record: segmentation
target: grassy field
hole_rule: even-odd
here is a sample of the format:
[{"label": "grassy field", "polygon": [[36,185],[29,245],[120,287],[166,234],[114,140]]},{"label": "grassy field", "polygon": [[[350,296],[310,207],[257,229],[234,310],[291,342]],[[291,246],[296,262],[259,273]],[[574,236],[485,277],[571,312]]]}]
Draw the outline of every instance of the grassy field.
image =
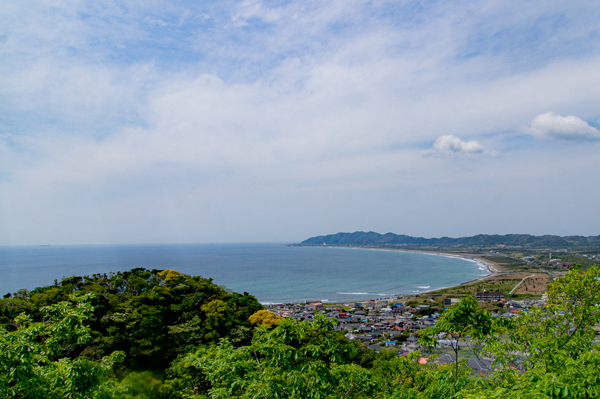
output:
[{"label": "grassy field", "polygon": [[451,294],[465,294],[474,295],[478,292],[483,292],[483,290],[487,290],[489,292],[501,292],[507,294],[520,282],[523,277],[519,277],[511,275],[507,276],[502,275],[502,278],[497,278],[500,276],[493,276],[487,279],[478,281],[470,284],[466,284],[436,291],[440,293]]},{"label": "grassy field", "polygon": [[519,284],[522,279],[526,278],[520,286],[515,290],[514,294],[521,296],[539,296],[545,291],[548,280],[547,274],[542,273],[538,273],[520,272],[522,273],[498,274],[484,279],[469,283],[436,291],[436,293],[447,294],[443,296],[460,295],[474,295],[478,292],[482,292],[485,290],[489,292],[501,292],[508,296],[509,292]]},{"label": "grassy field", "polygon": [[495,263],[496,267],[499,271],[507,271],[511,272],[526,271],[538,270],[538,268],[533,266],[522,260],[517,258],[517,259],[511,257],[503,256],[482,256],[483,259],[490,261]]}]

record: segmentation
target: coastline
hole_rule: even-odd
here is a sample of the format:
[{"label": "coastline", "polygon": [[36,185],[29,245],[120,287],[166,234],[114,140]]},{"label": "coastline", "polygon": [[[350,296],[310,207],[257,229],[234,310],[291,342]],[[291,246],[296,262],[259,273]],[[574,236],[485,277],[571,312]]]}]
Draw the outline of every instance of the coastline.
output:
[{"label": "coastline", "polygon": [[[217,283],[238,292],[250,291],[263,304],[280,302],[297,303],[304,302],[307,298],[322,299],[324,303],[345,303],[366,301],[381,298],[394,298],[398,296],[424,293],[447,286],[454,286],[469,280],[484,277],[493,271],[477,258],[433,251],[407,251],[425,255],[444,256],[449,261],[454,257],[478,263],[457,265],[464,273],[455,273],[451,267],[434,269],[452,278],[437,280],[437,272],[425,272],[419,266],[422,262],[446,264],[443,258],[409,257],[415,260],[405,272],[415,276],[407,283],[404,272],[388,275],[389,266],[396,264],[394,260],[401,253],[379,253],[384,255],[369,254],[358,249],[390,250],[390,248],[348,247],[328,247],[338,249],[353,249],[364,254],[352,254],[353,251],[324,251],[329,252],[347,252],[333,257],[351,260],[358,256],[367,259],[361,268],[373,275],[373,271],[368,259],[381,257],[390,259],[383,266],[378,268],[370,290],[364,287],[363,280],[354,276],[345,265],[336,269],[348,284],[331,283],[319,294],[305,294],[320,291],[314,288],[316,283],[305,271],[301,272],[304,256],[298,257],[293,254],[277,254],[274,249],[284,246],[279,243],[268,244],[238,245],[208,245],[108,246],[32,247],[11,249],[8,264],[2,264],[4,292],[16,292],[22,288],[29,290],[50,285],[55,278],[76,275],[80,276],[128,270],[137,267],[162,269],[168,267],[193,276],[209,276]],[[290,273],[282,273],[288,280],[276,290],[263,283],[264,279],[279,275],[273,273],[283,269],[279,255],[285,255],[286,262],[290,261],[288,269],[293,270],[302,278],[303,287],[295,287]],[[317,263],[326,267],[328,258],[321,255],[322,248],[316,248],[317,252],[305,258],[315,260],[326,259]],[[260,266],[261,277],[256,277],[255,264]],[[289,294],[284,287],[289,285],[292,289]],[[236,256],[234,263],[231,258],[232,253]],[[118,249],[120,256],[113,256]],[[245,263],[239,265],[242,257]],[[24,275],[31,275],[25,281]],[[475,264],[482,270],[474,269]],[[317,273],[316,268],[308,269]]]},{"label": "coastline", "polygon": [[[484,267],[488,274],[484,276],[455,285],[444,287],[439,287],[435,289],[422,291],[414,294],[402,294],[402,296],[420,295],[438,291],[444,289],[462,286],[476,282],[485,280],[489,278],[502,273],[496,267],[496,263],[473,254],[450,254],[442,252],[418,250],[412,250],[397,248],[383,248],[371,247],[349,246],[327,246],[331,248],[346,249],[361,249],[372,250],[395,251],[409,252],[427,254],[437,256],[441,256],[453,258],[457,258],[472,262]],[[338,302],[329,301],[324,304],[336,304],[345,303],[344,301]],[[367,302],[376,298],[370,298],[354,302]]]}]

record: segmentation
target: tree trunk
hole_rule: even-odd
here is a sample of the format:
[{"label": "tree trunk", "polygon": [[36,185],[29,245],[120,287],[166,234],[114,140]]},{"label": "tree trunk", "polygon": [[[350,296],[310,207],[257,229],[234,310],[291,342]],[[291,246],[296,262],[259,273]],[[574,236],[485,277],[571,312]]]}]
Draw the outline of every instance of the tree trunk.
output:
[{"label": "tree trunk", "polygon": [[456,341],[456,345],[454,349],[455,353],[455,380],[457,383],[458,377],[458,338]]}]

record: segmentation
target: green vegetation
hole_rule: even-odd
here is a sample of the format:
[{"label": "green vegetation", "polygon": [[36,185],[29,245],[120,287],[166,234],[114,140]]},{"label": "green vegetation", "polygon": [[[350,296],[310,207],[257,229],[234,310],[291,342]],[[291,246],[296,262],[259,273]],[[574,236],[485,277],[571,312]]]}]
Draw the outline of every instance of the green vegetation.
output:
[{"label": "green vegetation", "polygon": [[90,397],[110,398],[111,385],[114,381],[113,365],[123,359],[123,352],[115,352],[96,362],[80,357],[73,359],[61,357],[60,353],[66,348],[89,343],[91,339],[90,329],[83,323],[92,315],[92,309],[89,303],[90,295],[79,295],[73,294],[69,300],[38,309],[43,316],[43,322],[34,322],[29,316],[22,314],[14,319],[14,331],[0,330],[0,396],[4,398],[86,398]]},{"label": "green vegetation", "polygon": [[513,279],[506,275],[506,278],[500,279],[483,280],[470,284],[466,284],[437,291],[436,292],[447,294],[463,294],[474,295],[478,292],[483,292],[485,289],[489,292],[501,292],[507,294],[521,281],[521,278],[517,279]]},{"label": "green vegetation", "polygon": [[534,270],[539,271],[539,269],[521,259],[508,256],[483,256],[482,258],[490,261],[495,263],[498,269],[504,271],[518,272],[521,271],[532,271]]},{"label": "green vegetation", "polygon": [[250,316],[249,321],[253,324],[264,325],[268,327],[272,327],[282,321],[282,318],[276,315],[272,312],[265,310],[260,310]]},{"label": "green vegetation", "polygon": [[252,295],[233,293],[207,279],[185,275],[169,270],[161,271],[138,268],[127,272],[113,274],[66,278],[52,286],[40,288],[30,292],[21,291],[14,296],[0,299],[0,325],[4,325],[3,331],[14,331],[18,326],[20,314],[24,314],[33,322],[47,322],[46,306],[69,301],[73,294],[89,294],[90,311],[85,314],[86,324],[91,338],[61,345],[60,350],[53,355],[55,359],[85,359],[98,362],[113,352],[123,353],[124,361],[114,370],[121,377],[132,371],[151,371],[153,376],[162,379],[169,373],[169,364],[178,357],[201,346],[216,344],[222,338],[226,337],[237,346],[247,344],[251,342],[253,325],[247,319],[262,307]]},{"label": "green vegetation", "polygon": [[[443,313],[434,326],[427,329],[420,335],[422,343],[431,346],[437,346],[439,334],[445,334],[445,338],[449,338],[455,340],[459,340],[468,337],[472,339],[482,339],[491,333],[492,322],[489,312],[479,309],[477,300],[471,296],[466,296],[461,299],[459,303]],[[453,348],[455,352],[455,380],[459,378],[458,361],[458,344],[454,344]]]},{"label": "green vegetation", "polygon": [[[207,279],[182,275],[173,271],[149,271],[140,269],[108,276],[74,277],[30,293],[21,292],[0,302],[0,310],[3,326],[0,330],[0,396],[10,398],[111,398],[122,399],[279,398],[376,398],[397,399],[454,398],[469,399],[492,398],[600,398],[600,352],[595,347],[593,326],[600,324],[600,269],[593,267],[583,273],[576,267],[549,285],[547,304],[513,318],[492,318],[468,295],[440,316],[435,326],[420,333],[421,344],[437,345],[444,338],[469,338],[478,349],[476,355],[493,359],[493,372],[485,376],[475,375],[466,365],[465,355],[456,364],[437,364],[434,357],[418,362],[419,351],[403,357],[392,350],[370,351],[333,330],[336,321],[318,314],[313,322],[274,318],[264,312],[252,296],[232,293]],[[430,351],[442,353],[440,349],[433,347]]]},{"label": "green vegetation", "polygon": [[482,258],[489,260],[502,266],[507,266],[511,267],[520,266],[524,266],[528,264],[523,260],[505,256],[485,256]]},{"label": "green vegetation", "polygon": [[[580,251],[574,250],[554,252],[548,249],[542,250],[528,249],[530,250],[520,249],[503,249],[501,250],[495,249],[495,252],[500,252],[502,253],[494,256],[486,255],[481,257],[496,263],[498,269],[509,272],[530,271],[539,271],[543,269],[555,271],[565,271],[569,269],[563,264],[579,264],[583,270],[600,263],[597,251]],[[534,259],[527,262],[522,259],[527,257]]]},{"label": "green vegetation", "polygon": [[493,235],[478,235],[470,237],[452,238],[447,237],[435,238],[414,237],[389,233],[383,235],[375,232],[356,232],[352,233],[340,233],[329,235],[313,237],[306,240],[298,245],[306,245],[361,246],[388,247],[416,247],[420,246],[454,248],[459,247],[466,248],[499,247],[497,246],[524,248],[550,248],[600,249],[600,236],[583,237],[579,236],[570,236],[562,237],[550,235],[538,236],[523,234]]}]

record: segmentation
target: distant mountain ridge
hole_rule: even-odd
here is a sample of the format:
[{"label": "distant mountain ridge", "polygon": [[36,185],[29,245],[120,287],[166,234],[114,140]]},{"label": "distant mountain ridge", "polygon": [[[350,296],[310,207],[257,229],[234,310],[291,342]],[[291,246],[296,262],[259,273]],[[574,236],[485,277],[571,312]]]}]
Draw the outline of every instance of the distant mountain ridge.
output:
[{"label": "distant mountain ridge", "polygon": [[600,247],[600,235],[587,237],[581,236],[567,236],[563,237],[552,235],[537,236],[525,234],[489,235],[482,234],[470,237],[454,238],[447,237],[435,238],[412,237],[405,235],[399,235],[391,233],[381,234],[374,232],[366,232],[358,231],[353,233],[342,233],[313,237],[303,241],[298,245],[316,245],[349,246],[422,246],[449,247],[462,246],[466,247],[481,246],[495,246],[500,245],[545,248]]}]

